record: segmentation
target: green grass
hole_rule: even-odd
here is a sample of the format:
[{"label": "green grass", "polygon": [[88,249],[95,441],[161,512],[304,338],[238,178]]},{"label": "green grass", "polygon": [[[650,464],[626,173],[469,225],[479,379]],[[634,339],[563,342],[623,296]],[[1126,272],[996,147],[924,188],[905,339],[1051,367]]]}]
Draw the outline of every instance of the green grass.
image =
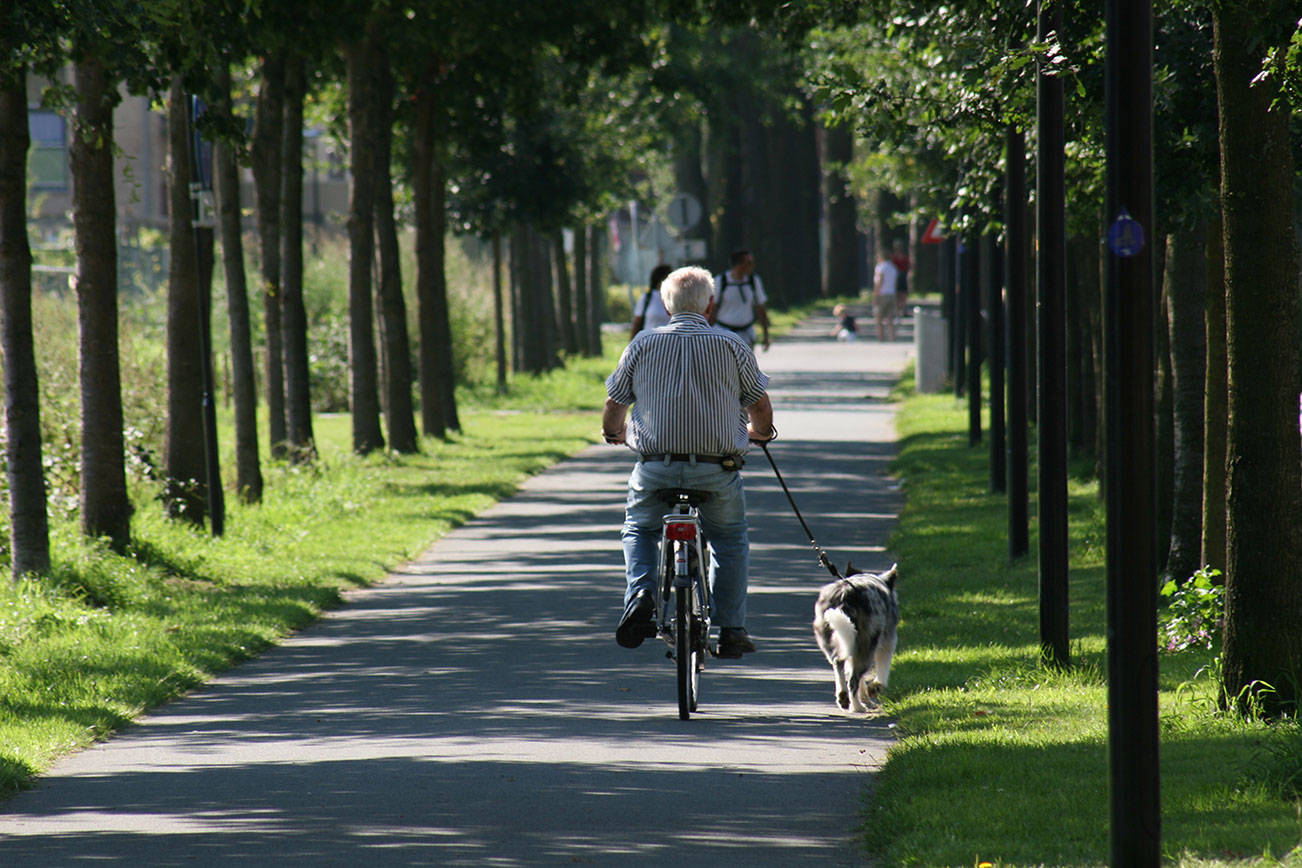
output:
[{"label": "green grass", "polygon": [[[314,422],[321,459],[311,468],[265,463],[265,501],[258,507],[243,506],[228,496],[226,529],[222,539],[164,517],[153,488],[134,482],[133,554],[125,558],[82,539],[72,523],[56,522],[52,531],[53,575],[39,581],[0,584],[0,795],[21,788],[61,755],[98,739],[147,709],[262,650],[339,602],[339,592],[378,581],[393,567],[418,554],[440,536],[515,490],[524,479],[598,439],[601,383],[614,361],[614,347],[603,359],[575,360],[565,369],[540,377],[515,377],[509,395],[490,395],[462,412],[462,432],[444,441],[425,438],[420,455],[374,454],[363,459],[351,453],[351,427],[347,416],[319,416]],[[222,470],[233,483],[232,456],[226,454]]]},{"label": "green grass", "polygon": [[[1103,866],[1108,862],[1107,723],[1104,516],[1096,485],[1082,472],[1070,481],[1071,624],[1073,668],[1058,673],[1039,666],[1036,542],[1033,532],[1030,555],[1011,562],[1007,554],[1006,497],[988,493],[988,446],[968,447],[966,405],[947,395],[911,395],[907,394],[898,422],[902,450],[894,467],[907,492],[907,505],[890,546],[901,561],[901,638],[885,708],[897,718],[901,739],[891,752],[866,810],[867,844],[883,865]],[[1212,652],[1195,650],[1160,657],[1162,847],[1168,865],[1302,864],[1302,738],[1295,720],[1272,724],[1224,716],[1216,710]]]},{"label": "green grass", "polygon": [[[341,591],[370,584],[494,502],[513,493],[525,478],[598,440],[605,379],[623,348],[623,340],[607,340],[603,359],[571,359],[565,368],[541,376],[513,375],[505,395],[490,386],[460,391],[462,431],[444,441],[425,438],[420,455],[374,454],[363,459],[351,453],[351,421],[344,415],[318,415],[313,424],[321,460],[309,467],[264,461],[264,503],[250,508],[228,494],[225,533],[220,539],[162,515],[157,485],[133,480],[133,552],[124,557],[83,539],[71,519],[55,517],[52,527],[53,574],[38,581],[0,582],[0,797],[26,785],[60,756],[101,738],[150,708],[268,647],[338,603]],[[223,474],[228,493],[236,482],[228,417],[220,411]],[[775,332],[791,327],[801,312],[783,313]]]}]

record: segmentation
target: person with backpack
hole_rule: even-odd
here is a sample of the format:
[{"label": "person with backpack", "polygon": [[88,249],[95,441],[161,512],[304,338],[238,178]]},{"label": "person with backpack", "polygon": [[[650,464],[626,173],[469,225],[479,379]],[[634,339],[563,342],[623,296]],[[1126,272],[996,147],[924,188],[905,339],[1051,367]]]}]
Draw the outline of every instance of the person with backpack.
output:
[{"label": "person with backpack", "polygon": [[654,328],[668,324],[670,316],[660,295],[660,284],[673,270],[671,266],[663,263],[655,266],[650,274],[648,288],[636,305],[632,313],[630,340],[642,330]]},{"label": "person with backpack", "polygon": [[755,324],[758,323],[762,331],[762,346],[766,350],[770,347],[769,324],[766,308],[767,299],[761,280],[755,273],[754,259],[749,250],[739,249],[730,254],[731,268],[715,276],[714,285],[712,323],[739,334],[753,349],[756,342]]}]

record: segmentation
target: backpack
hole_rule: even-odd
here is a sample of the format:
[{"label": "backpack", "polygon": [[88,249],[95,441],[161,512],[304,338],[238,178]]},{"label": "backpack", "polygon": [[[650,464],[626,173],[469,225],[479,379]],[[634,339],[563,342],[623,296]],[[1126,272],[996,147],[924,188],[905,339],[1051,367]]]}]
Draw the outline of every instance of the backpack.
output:
[{"label": "backpack", "polygon": [[751,319],[743,325],[733,325],[717,319],[715,323],[736,332],[743,332],[750,328],[755,322],[754,307],[756,296],[755,273],[751,273],[746,280],[740,283],[729,283],[728,274],[725,270],[714,277],[720,284],[719,301],[721,306],[727,290],[731,285],[737,287],[743,301],[745,301],[745,294],[740,287],[749,285],[751,289],[750,307],[751,313]]}]

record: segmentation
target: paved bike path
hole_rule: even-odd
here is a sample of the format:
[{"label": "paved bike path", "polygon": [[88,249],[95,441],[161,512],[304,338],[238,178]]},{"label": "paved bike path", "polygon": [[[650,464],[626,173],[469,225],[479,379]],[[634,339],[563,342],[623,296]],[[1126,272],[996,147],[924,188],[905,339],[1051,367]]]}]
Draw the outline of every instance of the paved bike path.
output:
[{"label": "paved bike path", "polygon": [[[626,651],[612,641],[623,583],[618,533],[630,453],[598,445],[530,480],[518,494],[453,532],[377,587],[349,593],[346,605],[277,647],[150,714],[105,743],[64,759],[33,789],[0,804],[0,864],[38,866],[98,862],[163,865],[296,863],[335,865],[740,864],[764,866],[863,864],[854,839],[866,789],[892,740],[887,720],[846,714],[833,706],[831,673],[811,639],[812,604],[823,572],[761,452],[752,453],[745,471],[753,545],[750,626],[760,651],[739,661],[710,661],[703,676],[700,712],[687,722],[677,720],[674,671],[660,642]],[[769,373],[780,440],[771,451],[818,540],[843,567],[846,557],[871,570],[891,563],[882,549],[900,502],[886,471],[894,437],[886,394],[911,352],[909,343],[830,342],[831,318],[814,318],[759,359]]]}]

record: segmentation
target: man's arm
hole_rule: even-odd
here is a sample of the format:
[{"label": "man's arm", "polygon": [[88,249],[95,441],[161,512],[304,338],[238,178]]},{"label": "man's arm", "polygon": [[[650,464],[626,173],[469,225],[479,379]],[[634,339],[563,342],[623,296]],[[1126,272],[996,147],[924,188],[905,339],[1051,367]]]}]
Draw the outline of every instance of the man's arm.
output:
[{"label": "man's arm", "polygon": [[771,440],[774,434],[773,425],[773,408],[769,397],[766,393],[760,400],[745,408],[748,418],[748,438],[753,441],[758,442]]},{"label": "man's arm", "polygon": [[762,330],[762,345],[766,350],[770,347],[769,326],[769,321],[765,303],[756,303],[755,310],[756,319]]},{"label": "man's arm", "polygon": [[603,411],[602,422],[602,433],[606,443],[617,445],[625,443],[626,431],[626,416],[629,405],[621,404],[607,397]]}]

